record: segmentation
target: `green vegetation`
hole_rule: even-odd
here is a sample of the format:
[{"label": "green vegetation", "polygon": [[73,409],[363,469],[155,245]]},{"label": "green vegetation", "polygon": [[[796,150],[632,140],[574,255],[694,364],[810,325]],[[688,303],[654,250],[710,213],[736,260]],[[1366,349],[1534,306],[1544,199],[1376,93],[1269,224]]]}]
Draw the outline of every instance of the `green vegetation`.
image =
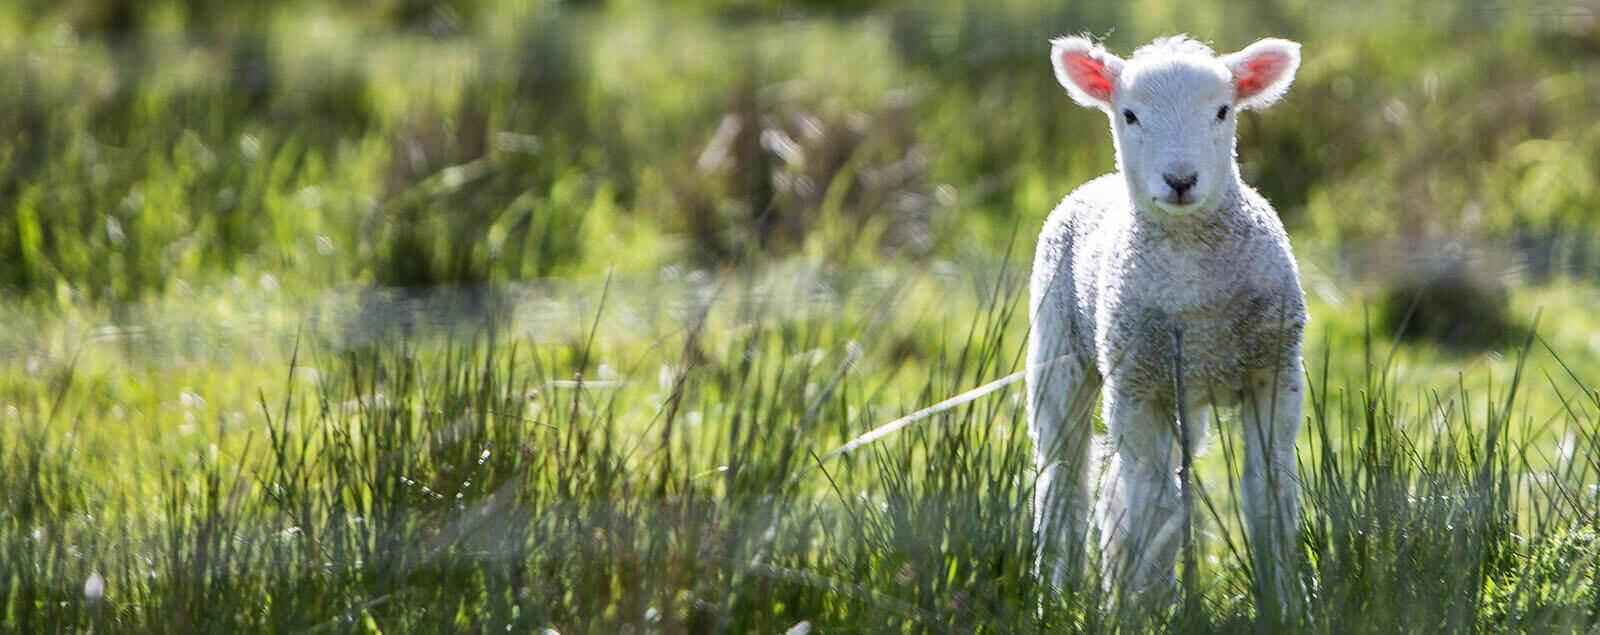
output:
[{"label": "green vegetation", "polygon": [[309,2],[20,0],[0,12],[0,414],[0,626],[9,631],[347,631],[780,632],[807,621],[819,631],[1240,630],[1261,626],[1229,480],[1234,425],[1224,418],[1201,461],[1200,574],[1181,606],[1106,616],[1091,575],[1065,594],[1044,593],[1030,573],[1032,458],[1015,390],[949,410],[857,454],[824,462],[821,455],[876,425],[1016,371],[1025,331],[1025,266],[1039,222],[1061,196],[1113,163],[1102,115],[1073,106],[1049,74],[1046,39],[1055,33],[1091,31],[1123,53],[1154,36],[1185,30],[1230,51],[1268,34],[1302,40],[1307,60],[1287,101],[1240,121],[1244,175],[1275,202],[1294,238],[1310,300],[1308,425],[1302,439],[1306,608],[1296,625],[1312,631],[1592,630],[1599,621],[1600,425],[1600,284],[1600,30],[1591,16],[1542,3],[1326,6],[1301,2],[1101,3],[706,0],[699,1],[395,0],[346,9]]},{"label": "green vegetation", "polygon": [[[822,630],[1093,630],[1163,626],[1188,632],[1251,628],[1254,591],[1237,505],[1223,471],[1236,472],[1239,438],[1225,423],[1202,471],[1202,564],[1185,608],[1138,607],[1128,615],[1101,615],[1097,580],[1083,579],[1064,595],[1045,594],[1029,573],[1031,456],[1019,400],[995,397],[943,412],[898,436],[836,461],[820,457],[840,439],[899,412],[1018,369],[1016,275],[969,300],[1012,299],[960,312],[978,319],[971,325],[925,314],[910,328],[956,330],[959,346],[909,356],[899,346],[844,346],[843,342],[897,342],[911,334],[870,315],[880,304],[789,311],[761,304],[760,293],[729,293],[729,306],[648,348],[575,340],[521,349],[486,333],[431,345],[385,344],[299,358],[278,384],[293,387],[259,403],[249,426],[231,427],[219,416],[211,441],[231,441],[237,452],[199,449],[129,474],[152,487],[145,495],[109,477],[83,479],[86,450],[54,432],[72,419],[71,397],[19,412],[0,469],[8,507],[0,531],[7,623],[25,632],[61,627],[143,631],[426,630],[612,632],[622,630],[775,632],[805,621]],[[1569,395],[1570,413],[1547,430],[1523,423],[1532,376],[1524,373],[1496,392],[1465,389],[1406,398],[1374,360],[1363,375],[1337,375],[1317,365],[1302,456],[1306,487],[1304,628],[1321,631],[1588,629],[1595,617],[1600,440],[1595,437],[1600,392],[1570,376],[1553,376],[1543,390]],[[599,359],[623,360],[623,373],[581,373]],[[1549,456],[1532,440],[1545,431],[1561,439]]]}]

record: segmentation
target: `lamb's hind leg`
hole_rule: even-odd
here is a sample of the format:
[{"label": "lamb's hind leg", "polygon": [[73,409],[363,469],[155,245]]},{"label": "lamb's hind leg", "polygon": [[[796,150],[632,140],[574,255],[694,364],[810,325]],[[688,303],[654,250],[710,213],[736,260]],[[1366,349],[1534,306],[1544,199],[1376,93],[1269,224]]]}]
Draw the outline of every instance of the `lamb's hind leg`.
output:
[{"label": "lamb's hind leg", "polygon": [[1091,410],[1098,397],[1100,380],[1097,371],[1086,367],[1070,350],[1069,327],[1047,308],[1035,316],[1030,337],[1026,379],[1028,398],[1029,431],[1034,443],[1037,476],[1034,495],[1034,530],[1036,545],[1035,570],[1059,591],[1082,569],[1088,512],[1088,454],[1092,432]]},{"label": "lamb's hind leg", "polygon": [[1175,589],[1174,566],[1182,538],[1183,513],[1174,470],[1175,437],[1172,414],[1166,408],[1147,400],[1119,394],[1108,386],[1105,407],[1111,445],[1111,461],[1097,511],[1106,587],[1117,606],[1116,596],[1136,596],[1143,600],[1169,597]]},{"label": "lamb's hind leg", "polygon": [[1296,610],[1300,597],[1295,565],[1298,561],[1299,483],[1296,468],[1295,442],[1301,422],[1302,379],[1300,365],[1296,363],[1280,372],[1264,372],[1247,387],[1240,406],[1246,452],[1242,483],[1242,505],[1249,534],[1253,565],[1260,588],[1257,593],[1269,602],[1265,609]]}]

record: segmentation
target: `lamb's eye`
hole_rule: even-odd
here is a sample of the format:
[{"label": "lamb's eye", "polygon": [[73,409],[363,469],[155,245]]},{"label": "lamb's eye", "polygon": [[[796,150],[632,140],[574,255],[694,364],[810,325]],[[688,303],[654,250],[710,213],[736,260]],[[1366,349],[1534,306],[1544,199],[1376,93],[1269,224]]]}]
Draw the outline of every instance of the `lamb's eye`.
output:
[{"label": "lamb's eye", "polygon": [[1226,105],[1222,105],[1217,112],[1216,118],[1219,122],[1224,120],[1229,112],[1229,107]]},{"label": "lamb's eye", "polygon": [[1131,110],[1125,109],[1123,113],[1126,122],[1130,125],[1137,125],[1139,122],[1138,118],[1135,115]]}]

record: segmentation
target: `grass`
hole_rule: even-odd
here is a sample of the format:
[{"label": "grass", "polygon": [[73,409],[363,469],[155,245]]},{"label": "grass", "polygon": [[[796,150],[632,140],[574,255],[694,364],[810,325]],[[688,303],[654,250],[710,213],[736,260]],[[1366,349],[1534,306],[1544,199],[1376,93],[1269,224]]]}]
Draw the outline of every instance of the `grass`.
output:
[{"label": "grass", "polygon": [[[262,393],[248,425],[210,435],[237,452],[201,448],[107,480],[84,470],[71,432],[75,388],[68,375],[53,398],[20,408],[0,450],[5,510],[0,530],[5,623],[24,631],[61,628],[127,631],[438,630],[678,631],[783,631],[803,621],[824,631],[1245,630],[1261,625],[1237,507],[1224,478],[1238,455],[1232,421],[1219,422],[1218,447],[1202,456],[1198,575],[1185,610],[1145,607],[1133,614],[1103,615],[1092,578],[1067,595],[1046,593],[1031,572],[1031,452],[1020,402],[1010,391],[942,412],[895,436],[835,461],[821,457],[843,440],[910,408],[1014,372],[1020,358],[1018,277],[1011,271],[964,292],[979,318],[937,351],[905,378],[880,369],[895,357],[885,341],[884,299],[784,312],[757,288],[734,284],[672,336],[638,347],[598,329],[626,300],[599,301],[577,337],[563,344],[507,334],[499,318],[458,324],[450,334],[381,337],[353,345],[305,332],[269,399]],[[1309,631],[1481,630],[1562,631],[1591,629],[1598,617],[1595,572],[1600,392],[1574,374],[1534,381],[1530,368],[1560,359],[1534,341],[1511,354],[1518,372],[1493,390],[1448,385],[1410,397],[1384,370],[1381,343],[1357,374],[1335,373],[1327,351],[1312,365],[1307,428],[1302,445],[1305,612],[1287,618]],[[1519,424],[1534,393],[1554,393],[1563,411],[1544,426]],[[98,598],[84,595],[91,577],[104,584]]]}]

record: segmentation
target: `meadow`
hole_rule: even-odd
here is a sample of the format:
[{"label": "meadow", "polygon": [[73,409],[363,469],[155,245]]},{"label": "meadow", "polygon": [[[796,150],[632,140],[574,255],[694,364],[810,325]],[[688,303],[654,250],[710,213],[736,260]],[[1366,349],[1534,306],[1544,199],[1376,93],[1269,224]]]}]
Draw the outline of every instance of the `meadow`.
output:
[{"label": "meadow", "polygon": [[[1038,2],[391,0],[355,8],[312,2],[17,0],[0,12],[0,422],[0,629],[21,632],[614,632],[1591,631],[1600,614],[1600,71],[1600,7],[1580,2],[1360,3],[1335,8],[1292,0],[1100,3]],[[1307,422],[1300,440],[1304,610],[1284,617],[1262,610],[1232,484],[1239,460],[1237,423],[1223,416],[1198,464],[1194,554],[1178,604],[1107,613],[1094,573],[1052,593],[1031,573],[1033,456],[1017,384],[926,415],[900,432],[841,456],[832,451],[877,426],[1013,375],[1025,351],[1027,269],[1039,223],[1064,193],[1113,166],[1103,115],[1074,106],[1049,74],[1048,37],[1091,32],[1122,54],[1155,36],[1187,31],[1228,51],[1270,34],[1302,41],[1306,61],[1286,101],[1239,120],[1243,176],[1274,202],[1293,238],[1309,302]]]}]

